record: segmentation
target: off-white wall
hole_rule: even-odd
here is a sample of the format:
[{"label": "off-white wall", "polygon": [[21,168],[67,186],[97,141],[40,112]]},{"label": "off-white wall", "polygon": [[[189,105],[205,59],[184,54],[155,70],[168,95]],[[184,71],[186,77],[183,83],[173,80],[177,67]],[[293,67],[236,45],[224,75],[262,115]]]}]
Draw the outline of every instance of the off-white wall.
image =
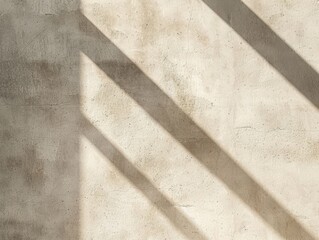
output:
[{"label": "off-white wall", "polygon": [[1,2],[0,30],[1,52],[0,118],[1,156],[0,239],[162,239],[317,239],[319,235],[319,174],[319,74],[318,41],[319,5],[317,1],[234,1],[228,0],[148,1],[127,1],[76,0],[70,1],[49,1]]}]

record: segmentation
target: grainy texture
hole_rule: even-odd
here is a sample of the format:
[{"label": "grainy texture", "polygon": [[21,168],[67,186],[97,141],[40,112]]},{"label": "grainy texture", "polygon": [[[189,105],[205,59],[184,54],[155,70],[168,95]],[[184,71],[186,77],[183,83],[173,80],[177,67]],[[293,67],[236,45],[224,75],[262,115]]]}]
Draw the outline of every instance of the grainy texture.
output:
[{"label": "grainy texture", "polygon": [[207,240],[242,239],[269,239],[313,240],[319,238],[319,57],[319,3],[314,0],[299,1],[295,0],[246,1],[232,0],[135,0],[12,1],[0,0],[0,192],[0,239],[106,239],[110,240],[171,239]]}]

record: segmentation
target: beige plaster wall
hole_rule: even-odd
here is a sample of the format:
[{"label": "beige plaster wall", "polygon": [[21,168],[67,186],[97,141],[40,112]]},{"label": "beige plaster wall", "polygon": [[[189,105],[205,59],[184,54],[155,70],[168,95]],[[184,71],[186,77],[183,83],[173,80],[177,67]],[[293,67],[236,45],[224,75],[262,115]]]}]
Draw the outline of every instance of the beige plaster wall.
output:
[{"label": "beige plaster wall", "polygon": [[0,239],[126,239],[133,240],[196,239],[200,240],[249,239],[289,239],[312,240],[319,238],[319,57],[319,4],[316,0],[296,1],[289,0],[271,1],[207,0],[137,0],[9,1],[1,0],[0,25],[0,192]]}]

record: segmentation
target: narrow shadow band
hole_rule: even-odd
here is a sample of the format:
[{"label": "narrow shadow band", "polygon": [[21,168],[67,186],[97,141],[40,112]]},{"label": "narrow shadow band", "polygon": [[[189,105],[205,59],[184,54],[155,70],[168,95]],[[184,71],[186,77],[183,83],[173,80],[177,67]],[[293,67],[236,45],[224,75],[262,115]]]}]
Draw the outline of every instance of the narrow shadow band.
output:
[{"label": "narrow shadow band", "polygon": [[311,102],[319,109],[319,75],[313,67],[311,66],[299,55],[281,38],[262,20],[241,1],[239,0],[201,0],[210,8],[226,23],[238,34],[258,53],[273,67],[284,77]]},{"label": "narrow shadow band", "polygon": [[166,216],[169,221],[186,237],[190,239],[199,240],[208,240],[193,223],[176,208],[173,203],[164,196],[131,162],[97,129],[83,116],[81,120],[81,127],[82,127],[84,136],[118,169],[138,190],[142,192],[145,197],[162,213]]}]

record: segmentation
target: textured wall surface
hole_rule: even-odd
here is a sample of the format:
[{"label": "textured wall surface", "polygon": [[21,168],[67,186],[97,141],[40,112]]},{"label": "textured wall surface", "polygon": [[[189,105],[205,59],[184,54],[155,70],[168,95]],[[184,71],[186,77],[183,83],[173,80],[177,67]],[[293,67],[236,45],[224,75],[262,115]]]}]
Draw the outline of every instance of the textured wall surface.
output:
[{"label": "textured wall surface", "polygon": [[281,239],[312,240],[319,239],[319,4],[317,0],[244,0],[72,0],[12,1],[0,0],[0,223],[0,239],[56,239],[159,240],[178,239],[201,240],[274,240]]}]

